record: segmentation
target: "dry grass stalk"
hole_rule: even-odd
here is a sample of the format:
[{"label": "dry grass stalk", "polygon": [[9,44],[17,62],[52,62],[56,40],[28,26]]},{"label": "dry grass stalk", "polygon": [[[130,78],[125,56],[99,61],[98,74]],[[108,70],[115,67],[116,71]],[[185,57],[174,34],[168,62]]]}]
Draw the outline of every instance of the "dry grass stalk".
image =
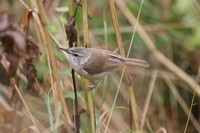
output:
[{"label": "dry grass stalk", "polygon": [[[69,116],[69,112],[68,112],[66,103],[63,95],[62,90],[60,83],[60,79],[58,73],[56,71],[58,70],[57,67],[56,61],[54,55],[53,50],[54,52],[52,45],[51,45],[52,43],[50,34],[49,34],[47,22],[45,13],[42,2],[43,1],[37,0],[38,8],[40,13],[39,16],[40,14],[41,23],[43,28],[42,29],[44,30],[45,38],[43,38],[44,42],[43,42],[47,48],[48,52],[49,52],[50,62],[50,63],[52,67],[52,71],[54,72],[53,77],[56,82],[56,86],[60,100],[61,100],[63,112],[65,118],[66,124],[71,125],[72,123],[72,122]],[[56,94],[54,93],[54,96],[57,97],[58,96],[55,96]],[[57,108],[56,106],[55,108]]]},{"label": "dry grass stalk", "polygon": [[[91,127],[90,131],[91,133],[95,133],[96,131],[96,123],[95,112],[95,108],[93,100],[93,95],[92,91],[90,91],[84,90],[86,94],[87,107],[89,112],[90,118],[90,127],[91,125],[90,129]],[[82,2],[83,14],[83,26],[84,47],[89,47],[90,45],[89,38],[88,23],[88,2],[87,0],[83,0]],[[87,87],[89,85],[87,81],[86,84]],[[84,86],[83,89],[85,89]],[[85,79],[84,81],[86,81]]]},{"label": "dry grass stalk", "polygon": [[[183,109],[186,114],[189,114],[189,108],[180,94],[177,90],[176,86],[175,86],[166,73],[163,72],[161,73],[164,79],[168,86],[169,86],[170,90],[174,96],[174,97],[178,102]],[[194,126],[196,129],[196,130],[200,132],[200,127],[199,123],[196,119],[192,113],[189,118],[189,116],[188,117],[191,121]]]},{"label": "dry grass stalk", "polygon": [[[176,65],[166,57],[156,48],[154,43],[153,41],[147,33],[144,28],[139,22],[136,30],[143,39],[147,47],[157,60],[171,71],[176,74],[179,78],[186,82],[191,88],[192,89],[194,90],[195,81]],[[133,27],[136,23],[137,22],[135,17],[128,8],[124,1],[118,0],[116,2],[117,5],[121,10],[124,15]],[[200,97],[200,87],[198,86],[197,87],[196,92]]]}]

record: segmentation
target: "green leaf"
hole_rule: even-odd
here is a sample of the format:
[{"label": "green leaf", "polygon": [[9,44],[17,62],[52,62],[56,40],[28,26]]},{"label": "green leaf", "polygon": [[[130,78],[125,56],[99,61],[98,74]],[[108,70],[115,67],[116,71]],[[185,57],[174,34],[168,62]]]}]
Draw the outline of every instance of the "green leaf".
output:
[{"label": "green leaf", "polygon": [[71,69],[68,69],[63,71],[60,73],[62,76],[71,76]]},{"label": "green leaf", "polygon": [[45,99],[45,101],[47,108],[49,116],[49,121],[51,129],[52,132],[54,129],[54,125],[53,120],[54,122],[53,113],[51,109],[51,105],[50,98],[48,95]]},{"label": "green leaf", "polygon": [[45,78],[43,77],[49,73],[49,69],[47,65],[41,63],[37,63],[36,65],[37,73],[37,79],[41,81]]},{"label": "green leaf", "polygon": [[[65,98],[67,98],[74,99],[75,97],[73,90],[72,92],[69,92],[65,94]],[[77,92],[77,97],[80,97],[81,95],[81,93],[79,92]]]},{"label": "green leaf", "polygon": [[68,22],[66,18],[62,16],[59,17],[61,22],[66,25]]},{"label": "green leaf", "polygon": [[97,126],[97,130],[99,128],[103,120],[103,119],[105,116],[110,110],[109,108],[108,110],[104,111],[100,116],[97,121],[96,128]]},{"label": "green leaf", "polygon": [[59,102],[58,111],[56,117],[55,124],[55,128],[53,129],[56,129],[56,127],[59,127],[60,120],[62,112],[62,107],[61,102]]},{"label": "green leaf", "polygon": [[58,26],[54,25],[49,25],[48,28],[51,33],[55,35],[56,34],[57,34],[59,30]]},{"label": "green leaf", "polygon": [[68,12],[69,10],[69,8],[67,7],[59,7],[55,9],[57,12]]},{"label": "green leaf", "polygon": [[60,61],[62,61],[66,60],[66,56],[65,58],[62,53],[57,51],[56,50],[55,55],[56,59]]}]

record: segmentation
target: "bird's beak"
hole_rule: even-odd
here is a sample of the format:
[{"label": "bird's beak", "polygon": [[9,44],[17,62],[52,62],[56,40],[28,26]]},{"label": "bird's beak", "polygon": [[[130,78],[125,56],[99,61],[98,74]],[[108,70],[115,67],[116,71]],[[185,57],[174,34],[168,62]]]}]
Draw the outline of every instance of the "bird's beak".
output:
[{"label": "bird's beak", "polygon": [[64,51],[69,54],[70,53],[68,49],[62,48],[60,46],[59,50],[60,49]]}]

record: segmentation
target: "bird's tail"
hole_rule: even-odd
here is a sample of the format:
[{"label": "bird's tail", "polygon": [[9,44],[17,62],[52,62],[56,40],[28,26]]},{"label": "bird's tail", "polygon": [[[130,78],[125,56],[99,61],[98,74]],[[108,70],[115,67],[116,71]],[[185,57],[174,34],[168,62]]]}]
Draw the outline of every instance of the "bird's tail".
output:
[{"label": "bird's tail", "polygon": [[126,65],[138,67],[147,68],[149,67],[149,63],[143,60],[138,59],[134,59],[128,58],[126,60]]}]

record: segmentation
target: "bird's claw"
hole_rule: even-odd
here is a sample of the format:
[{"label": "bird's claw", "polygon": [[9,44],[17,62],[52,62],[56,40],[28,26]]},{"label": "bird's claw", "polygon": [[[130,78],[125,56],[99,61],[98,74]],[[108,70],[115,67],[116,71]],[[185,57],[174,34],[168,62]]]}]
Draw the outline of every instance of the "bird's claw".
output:
[{"label": "bird's claw", "polygon": [[94,89],[100,81],[99,79],[96,83],[87,87],[86,86],[86,90],[89,90],[87,91]]},{"label": "bird's claw", "polygon": [[91,86],[87,86],[86,89],[87,91],[88,89],[88,91],[93,89],[97,86],[95,85],[89,85]]}]

